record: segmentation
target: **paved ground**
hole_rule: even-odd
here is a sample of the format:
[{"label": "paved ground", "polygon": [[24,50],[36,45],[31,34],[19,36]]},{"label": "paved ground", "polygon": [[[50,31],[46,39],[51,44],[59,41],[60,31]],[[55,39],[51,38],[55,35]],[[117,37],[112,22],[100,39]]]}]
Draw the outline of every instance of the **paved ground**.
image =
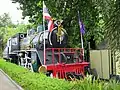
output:
[{"label": "paved ground", "polygon": [[0,69],[0,90],[22,90],[20,89],[6,76]]}]

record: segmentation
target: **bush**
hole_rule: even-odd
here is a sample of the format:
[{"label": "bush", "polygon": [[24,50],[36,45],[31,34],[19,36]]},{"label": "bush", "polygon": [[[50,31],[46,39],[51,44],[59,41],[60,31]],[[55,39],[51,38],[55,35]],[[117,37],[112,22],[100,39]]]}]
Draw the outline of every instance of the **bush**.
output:
[{"label": "bush", "polygon": [[3,70],[14,80],[22,87],[26,90],[71,90],[72,85],[71,83],[64,80],[57,79],[53,79],[42,74],[38,73],[33,73],[23,67],[18,66],[14,64],[7,62],[4,61],[0,59],[0,68]]},{"label": "bush", "polygon": [[23,67],[18,66],[14,64],[7,62],[3,61],[5,60],[0,59],[0,68],[3,70],[14,80],[26,90],[120,90],[120,83],[113,80],[111,80],[108,82],[102,80],[102,81],[98,79],[99,80],[92,80],[92,77],[90,76],[85,77],[83,80],[70,81],[70,82],[63,80],[53,78],[55,79],[53,79],[49,77],[46,76],[46,75],[39,73],[33,73]]}]

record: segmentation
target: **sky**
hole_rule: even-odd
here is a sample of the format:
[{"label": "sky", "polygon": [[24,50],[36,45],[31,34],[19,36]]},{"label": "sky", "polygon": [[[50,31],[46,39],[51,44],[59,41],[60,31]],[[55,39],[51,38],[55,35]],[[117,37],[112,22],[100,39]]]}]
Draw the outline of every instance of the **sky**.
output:
[{"label": "sky", "polygon": [[24,21],[22,18],[22,11],[21,10],[17,10],[17,7],[19,7],[19,4],[17,3],[15,4],[14,2],[13,4],[11,0],[0,0],[0,15],[4,14],[5,13],[9,13],[9,14],[11,18],[13,23],[16,24],[17,24],[19,20],[19,23],[24,22],[24,23],[28,23],[28,19],[27,17]]}]

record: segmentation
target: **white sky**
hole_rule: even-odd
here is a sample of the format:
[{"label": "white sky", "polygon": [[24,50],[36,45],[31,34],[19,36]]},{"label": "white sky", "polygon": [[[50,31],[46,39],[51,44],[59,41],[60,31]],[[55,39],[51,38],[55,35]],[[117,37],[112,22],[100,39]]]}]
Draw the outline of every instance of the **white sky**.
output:
[{"label": "white sky", "polygon": [[2,15],[4,13],[9,13],[10,16],[12,20],[12,22],[16,24],[18,22],[16,21],[27,23],[28,20],[27,19],[25,20],[21,19],[22,17],[22,11],[21,10],[17,10],[17,6],[18,8],[19,6],[18,2],[17,4],[12,3],[12,1],[10,0],[0,0],[0,15]]}]

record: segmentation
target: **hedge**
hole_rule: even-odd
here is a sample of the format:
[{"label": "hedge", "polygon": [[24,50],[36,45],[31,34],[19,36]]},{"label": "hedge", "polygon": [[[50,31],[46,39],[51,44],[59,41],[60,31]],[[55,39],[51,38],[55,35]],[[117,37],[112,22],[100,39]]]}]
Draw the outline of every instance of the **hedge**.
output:
[{"label": "hedge", "polygon": [[27,69],[23,67],[19,66],[16,65],[8,62],[3,61],[5,60],[0,59],[0,68],[4,71],[14,80],[23,88],[26,90],[71,90],[72,86],[72,84],[71,83],[64,80],[56,79],[55,78],[53,79],[44,75],[40,73],[35,73],[31,72]]},{"label": "hedge", "polygon": [[113,80],[110,80],[109,82],[98,80],[100,79],[96,80],[92,80],[91,76],[89,76],[83,79],[84,80],[69,81],[63,80],[47,77],[47,76],[40,73],[35,73],[31,72],[27,69],[23,68],[25,67],[18,66],[14,64],[7,62],[6,62],[2,59],[0,59],[0,68],[3,70],[14,80],[23,88],[26,90],[120,90],[120,83]]}]

